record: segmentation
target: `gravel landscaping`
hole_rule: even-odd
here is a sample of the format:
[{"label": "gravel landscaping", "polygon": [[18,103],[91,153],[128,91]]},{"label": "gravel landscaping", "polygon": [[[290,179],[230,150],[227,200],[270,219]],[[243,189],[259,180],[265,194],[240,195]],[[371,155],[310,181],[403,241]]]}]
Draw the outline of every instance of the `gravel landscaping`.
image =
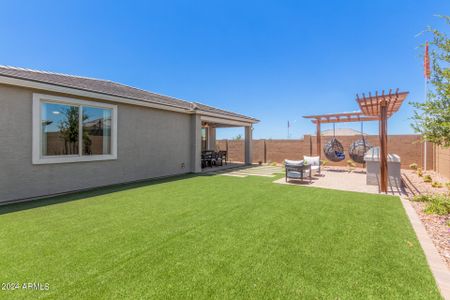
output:
[{"label": "gravel landscaping", "polygon": [[[411,201],[412,205],[415,209],[426,229],[429,235],[432,239],[439,253],[450,270],[450,215],[444,215],[428,214],[423,211],[427,205],[426,203],[422,202]],[[428,171],[424,174],[430,175],[434,180],[445,184],[443,188],[433,188],[430,183],[426,183],[423,181],[423,177],[419,177],[415,171],[409,170],[402,170],[403,174],[409,184],[412,192],[409,196],[410,200],[414,194],[448,194],[449,190],[445,186],[447,179],[432,171]]]}]

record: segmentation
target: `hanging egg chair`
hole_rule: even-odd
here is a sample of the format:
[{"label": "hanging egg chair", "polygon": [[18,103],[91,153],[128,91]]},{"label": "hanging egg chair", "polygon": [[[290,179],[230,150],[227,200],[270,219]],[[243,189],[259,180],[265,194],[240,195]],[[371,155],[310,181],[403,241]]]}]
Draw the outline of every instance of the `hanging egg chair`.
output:
[{"label": "hanging egg chair", "polygon": [[341,143],[334,137],[330,141],[325,144],[323,150],[325,155],[327,159],[334,162],[338,162],[344,160],[345,158],[344,149]]},{"label": "hanging egg chair", "polygon": [[335,134],[335,125],[333,122],[333,138],[324,145],[323,150],[325,155],[327,159],[333,162],[337,162],[341,161],[345,159],[344,149],[341,143],[336,139]]},{"label": "hanging egg chair", "polygon": [[349,151],[349,155],[352,160],[357,163],[363,164],[365,163],[364,158],[365,153],[370,150],[373,146],[366,141],[363,132],[363,124],[361,121],[361,132],[362,138],[354,142],[350,145]]},{"label": "hanging egg chair", "polygon": [[373,146],[366,142],[364,138],[353,142],[350,146],[349,151],[349,155],[352,160],[357,163],[363,164],[365,163],[364,158],[365,153],[371,149],[372,147]]}]

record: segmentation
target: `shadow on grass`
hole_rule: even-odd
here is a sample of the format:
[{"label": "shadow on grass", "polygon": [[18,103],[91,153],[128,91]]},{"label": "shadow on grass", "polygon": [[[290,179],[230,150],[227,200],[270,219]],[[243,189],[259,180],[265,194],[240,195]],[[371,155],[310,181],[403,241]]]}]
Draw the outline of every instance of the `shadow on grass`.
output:
[{"label": "shadow on grass", "polygon": [[88,189],[79,191],[75,191],[36,199],[24,200],[23,202],[19,202],[0,205],[0,215],[25,210],[51,205],[80,200],[92,197],[99,196],[122,191],[148,186],[172,182],[201,176],[205,176],[205,174],[186,174],[180,175],[157,179],[151,179],[127,183],[113,185]]}]

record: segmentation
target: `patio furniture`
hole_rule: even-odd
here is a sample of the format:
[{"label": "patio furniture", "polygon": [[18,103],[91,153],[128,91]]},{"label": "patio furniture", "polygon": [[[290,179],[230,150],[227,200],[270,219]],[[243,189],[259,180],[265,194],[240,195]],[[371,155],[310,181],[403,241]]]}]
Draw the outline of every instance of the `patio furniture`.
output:
[{"label": "patio furniture", "polygon": [[[380,152],[379,157],[380,177],[380,191],[386,193],[388,188],[388,158],[387,145],[388,141],[387,122],[390,117],[399,110],[403,102],[410,92],[399,92],[398,88],[393,92],[391,88],[387,93],[383,89],[380,94],[377,90],[374,95],[370,93],[367,97],[363,92],[362,97],[356,94],[356,101],[361,111],[341,113],[303,116],[309,118],[316,126],[316,133],[317,153],[320,157],[321,143],[321,125],[331,123],[379,121],[379,136]],[[337,146],[338,152],[332,147],[323,147],[328,159],[328,154],[333,158],[342,158],[344,150]],[[331,142],[328,146],[339,145],[335,142]]]},{"label": "patio furniture", "polygon": [[[321,166],[320,157],[318,156],[304,156],[304,162],[306,162],[306,164],[311,165],[311,172],[313,172],[314,171],[316,173],[321,174],[321,169],[320,164]],[[312,177],[312,174],[311,175]]]},{"label": "patio furniture", "polygon": [[309,164],[304,164],[304,161],[300,160],[302,161],[285,160],[285,180],[287,183],[289,179],[299,179],[303,181],[305,174],[309,174],[310,183],[312,180],[311,169],[311,165]]},{"label": "patio furniture", "polygon": [[224,159],[225,161],[226,159],[226,154],[220,153],[221,151],[218,152],[210,150],[203,150],[201,156],[201,164],[202,168],[208,167],[219,166],[223,166]]},{"label": "patio furniture", "polygon": [[335,125],[333,122],[333,137],[330,141],[326,143],[323,150],[325,155],[330,161],[337,162],[341,161],[345,159],[344,149],[341,143],[336,139],[335,134]]},{"label": "patio furniture", "polygon": [[213,152],[213,158],[212,163],[216,166],[223,166],[223,159],[222,155],[218,152]]},{"label": "patio furniture", "polygon": [[227,159],[228,159],[227,155],[227,151],[221,150],[219,151],[218,151],[220,158],[221,156],[222,162],[223,163],[224,161],[227,166]]},{"label": "patio furniture", "polygon": [[367,142],[364,136],[363,129],[363,122],[361,122],[361,139],[358,140],[354,142],[350,145],[349,151],[349,155],[352,160],[357,163],[364,164],[365,162],[364,157],[365,155],[373,146]]},{"label": "patio furniture", "polygon": [[204,150],[206,151],[202,151],[201,158],[201,164],[202,168],[209,167],[207,166],[212,167],[216,158],[213,157],[214,151],[208,150]]}]

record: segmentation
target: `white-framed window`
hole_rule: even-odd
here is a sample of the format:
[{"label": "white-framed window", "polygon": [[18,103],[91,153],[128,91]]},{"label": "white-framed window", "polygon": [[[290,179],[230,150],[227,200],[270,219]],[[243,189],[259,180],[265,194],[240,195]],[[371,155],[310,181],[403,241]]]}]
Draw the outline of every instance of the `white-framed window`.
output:
[{"label": "white-framed window", "polygon": [[33,145],[32,164],[44,164],[61,163],[117,159],[117,106],[99,102],[95,102],[50,95],[38,94],[34,93],[33,98]]}]

